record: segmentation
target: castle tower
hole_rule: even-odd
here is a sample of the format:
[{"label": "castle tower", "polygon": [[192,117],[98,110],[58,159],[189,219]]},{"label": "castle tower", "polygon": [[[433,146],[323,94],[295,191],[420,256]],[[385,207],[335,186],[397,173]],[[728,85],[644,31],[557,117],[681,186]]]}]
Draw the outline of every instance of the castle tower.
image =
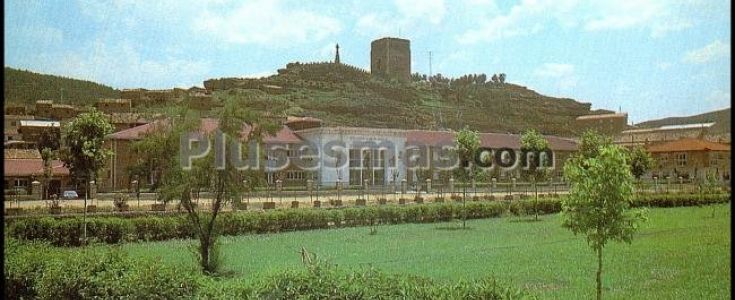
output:
[{"label": "castle tower", "polygon": [[336,45],[336,52],[335,59],[334,63],[336,64],[340,64],[339,47],[338,42]]},{"label": "castle tower", "polygon": [[371,74],[379,76],[384,76],[396,78],[403,81],[410,81],[411,71],[411,66],[410,41],[406,39],[394,38],[390,38],[386,37],[372,41],[371,46]]}]

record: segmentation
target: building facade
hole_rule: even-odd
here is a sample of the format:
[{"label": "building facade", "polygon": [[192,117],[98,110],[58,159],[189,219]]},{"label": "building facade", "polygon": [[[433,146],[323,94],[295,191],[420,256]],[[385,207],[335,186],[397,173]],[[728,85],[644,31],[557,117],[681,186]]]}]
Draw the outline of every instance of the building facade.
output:
[{"label": "building facade", "polygon": [[681,177],[685,179],[702,179],[709,175],[714,176],[719,180],[730,180],[730,145],[692,138],[684,138],[679,140],[656,143],[649,145],[646,148],[655,160],[654,166],[647,175],[649,178],[656,177],[663,179],[668,177],[672,179],[677,179]]}]

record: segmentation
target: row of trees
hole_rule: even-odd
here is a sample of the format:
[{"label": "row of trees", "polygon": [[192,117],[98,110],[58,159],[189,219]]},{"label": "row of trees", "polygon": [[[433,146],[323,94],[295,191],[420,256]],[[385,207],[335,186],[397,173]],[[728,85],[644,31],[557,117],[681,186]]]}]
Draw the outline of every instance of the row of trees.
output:
[{"label": "row of trees", "polygon": [[[634,178],[638,179],[654,164],[650,154],[642,148],[627,149],[613,144],[611,138],[589,131],[583,134],[578,153],[571,157],[564,165],[564,177],[571,183],[570,194],[562,201],[563,221],[562,226],[572,231],[575,235],[579,234],[584,236],[597,257],[596,288],[598,300],[602,298],[602,275],[603,249],[611,241],[631,242],[634,234],[639,227],[640,222],[645,221],[645,210],[640,209],[634,210],[630,208],[633,192]],[[484,175],[471,162],[480,145],[478,133],[465,128],[458,133],[455,140],[462,164],[455,172],[455,176],[466,182]],[[535,130],[528,130],[521,136],[521,150],[539,153],[549,147],[548,141]],[[549,170],[543,165],[535,163],[541,160],[531,160],[527,168],[522,171],[522,175],[533,183],[535,193],[534,211],[538,202],[536,183],[545,179]],[[538,220],[537,212],[534,220]]]},{"label": "row of trees", "polygon": [[506,77],[506,73],[493,74],[489,82],[487,75],[483,73],[477,74],[466,74],[456,78],[451,78],[445,77],[440,73],[430,76],[416,72],[411,75],[411,79],[415,82],[424,81],[428,81],[432,83],[449,85],[450,87],[454,87],[474,85],[482,85],[487,83],[500,84],[505,83]]}]

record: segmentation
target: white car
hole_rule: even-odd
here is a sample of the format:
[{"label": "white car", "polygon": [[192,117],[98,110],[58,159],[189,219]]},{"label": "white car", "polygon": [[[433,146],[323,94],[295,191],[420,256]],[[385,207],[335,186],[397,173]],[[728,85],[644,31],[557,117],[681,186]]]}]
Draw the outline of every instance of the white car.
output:
[{"label": "white car", "polygon": [[64,199],[76,199],[79,197],[76,191],[68,190],[70,191],[64,191],[62,197]]}]

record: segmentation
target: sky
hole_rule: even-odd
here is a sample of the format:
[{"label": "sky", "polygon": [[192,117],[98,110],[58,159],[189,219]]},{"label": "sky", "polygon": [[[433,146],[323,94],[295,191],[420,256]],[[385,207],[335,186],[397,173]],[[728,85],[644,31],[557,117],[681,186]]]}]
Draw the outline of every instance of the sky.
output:
[{"label": "sky", "polygon": [[411,40],[412,72],[458,77],[470,73],[506,73],[508,82],[522,85],[548,96],[565,97],[592,104],[592,108],[627,112],[632,123],[664,117],[689,115],[730,107],[731,91],[731,3],[725,0],[654,0],[624,1],[538,0],[504,1],[482,0],[450,1],[439,0],[327,1],[258,0],[246,1],[212,0],[109,1],[67,0],[60,1],[4,0],[5,66],[93,81],[117,88],[138,88],[159,89],[198,86],[206,79],[225,77],[258,77],[272,74],[290,62],[332,61],[334,57],[334,45],[339,42],[341,62],[370,70],[370,42],[381,37],[399,37]]}]

